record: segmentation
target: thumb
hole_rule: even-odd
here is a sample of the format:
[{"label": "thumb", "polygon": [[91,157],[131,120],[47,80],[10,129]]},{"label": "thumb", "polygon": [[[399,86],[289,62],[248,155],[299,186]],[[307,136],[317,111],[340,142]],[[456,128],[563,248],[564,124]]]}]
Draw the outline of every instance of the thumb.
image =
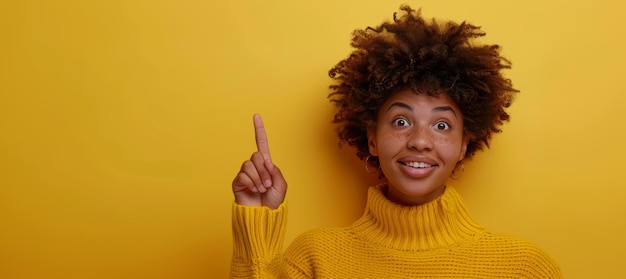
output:
[{"label": "thumb", "polygon": [[262,204],[271,208],[274,209],[278,208],[284,201],[286,196],[287,184],[279,168],[274,165],[268,169],[270,174],[272,178],[272,185],[265,194],[261,196],[262,200],[261,199]]},{"label": "thumb", "polygon": [[266,167],[268,170],[271,177],[272,183],[272,187],[283,195],[285,195],[285,194],[287,187],[287,183],[281,171],[276,165],[271,162],[265,162]]}]

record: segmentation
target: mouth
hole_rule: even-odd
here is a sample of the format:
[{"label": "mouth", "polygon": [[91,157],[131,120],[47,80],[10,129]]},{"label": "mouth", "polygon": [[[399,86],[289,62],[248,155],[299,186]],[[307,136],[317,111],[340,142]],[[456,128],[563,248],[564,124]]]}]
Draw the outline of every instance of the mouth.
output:
[{"label": "mouth", "polygon": [[437,165],[434,165],[423,162],[400,162],[400,164],[414,168],[420,169],[425,168],[429,168],[435,166]]}]

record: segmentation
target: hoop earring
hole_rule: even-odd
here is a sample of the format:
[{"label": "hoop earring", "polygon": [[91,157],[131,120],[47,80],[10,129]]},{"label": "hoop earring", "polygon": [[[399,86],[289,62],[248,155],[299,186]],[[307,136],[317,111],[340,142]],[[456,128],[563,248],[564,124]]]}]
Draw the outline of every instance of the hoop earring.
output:
[{"label": "hoop earring", "polygon": [[453,171],[450,176],[451,179],[456,180],[460,179],[463,175],[464,171],[464,167],[463,163],[460,164],[461,168],[461,174],[457,176],[457,175],[454,174],[457,172],[458,163],[455,167]]},{"label": "hoop earring", "polygon": [[373,156],[369,155],[364,159],[365,165],[365,169],[367,173],[374,173],[378,171],[378,169],[380,169],[380,165],[379,168],[374,170],[372,171],[369,167],[369,162],[370,158],[373,158],[371,157]]}]

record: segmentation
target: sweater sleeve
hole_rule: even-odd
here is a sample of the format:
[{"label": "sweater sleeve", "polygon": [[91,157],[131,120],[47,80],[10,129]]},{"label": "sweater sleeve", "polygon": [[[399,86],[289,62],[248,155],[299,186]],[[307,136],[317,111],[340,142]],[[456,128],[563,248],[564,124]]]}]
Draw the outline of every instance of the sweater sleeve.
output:
[{"label": "sweater sleeve", "polygon": [[255,206],[244,206],[233,203],[232,210],[232,216],[233,254],[231,262],[231,278],[279,278],[279,274],[282,260],[282,250],[286,220],[286,204],[284,203],[274,210],[267,207]]}]

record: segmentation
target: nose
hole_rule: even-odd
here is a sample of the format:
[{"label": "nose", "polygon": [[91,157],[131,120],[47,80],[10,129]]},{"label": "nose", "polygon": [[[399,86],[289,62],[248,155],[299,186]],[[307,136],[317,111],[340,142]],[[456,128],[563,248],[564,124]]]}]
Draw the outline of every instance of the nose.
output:
[{"label": "nose", "polygon": [[407,146],[409,149],[418,150],[416,151],[432,150],[433,146],[433,137],[431,129],[428,127],[416,127],[410,131],[408,135]]}]

